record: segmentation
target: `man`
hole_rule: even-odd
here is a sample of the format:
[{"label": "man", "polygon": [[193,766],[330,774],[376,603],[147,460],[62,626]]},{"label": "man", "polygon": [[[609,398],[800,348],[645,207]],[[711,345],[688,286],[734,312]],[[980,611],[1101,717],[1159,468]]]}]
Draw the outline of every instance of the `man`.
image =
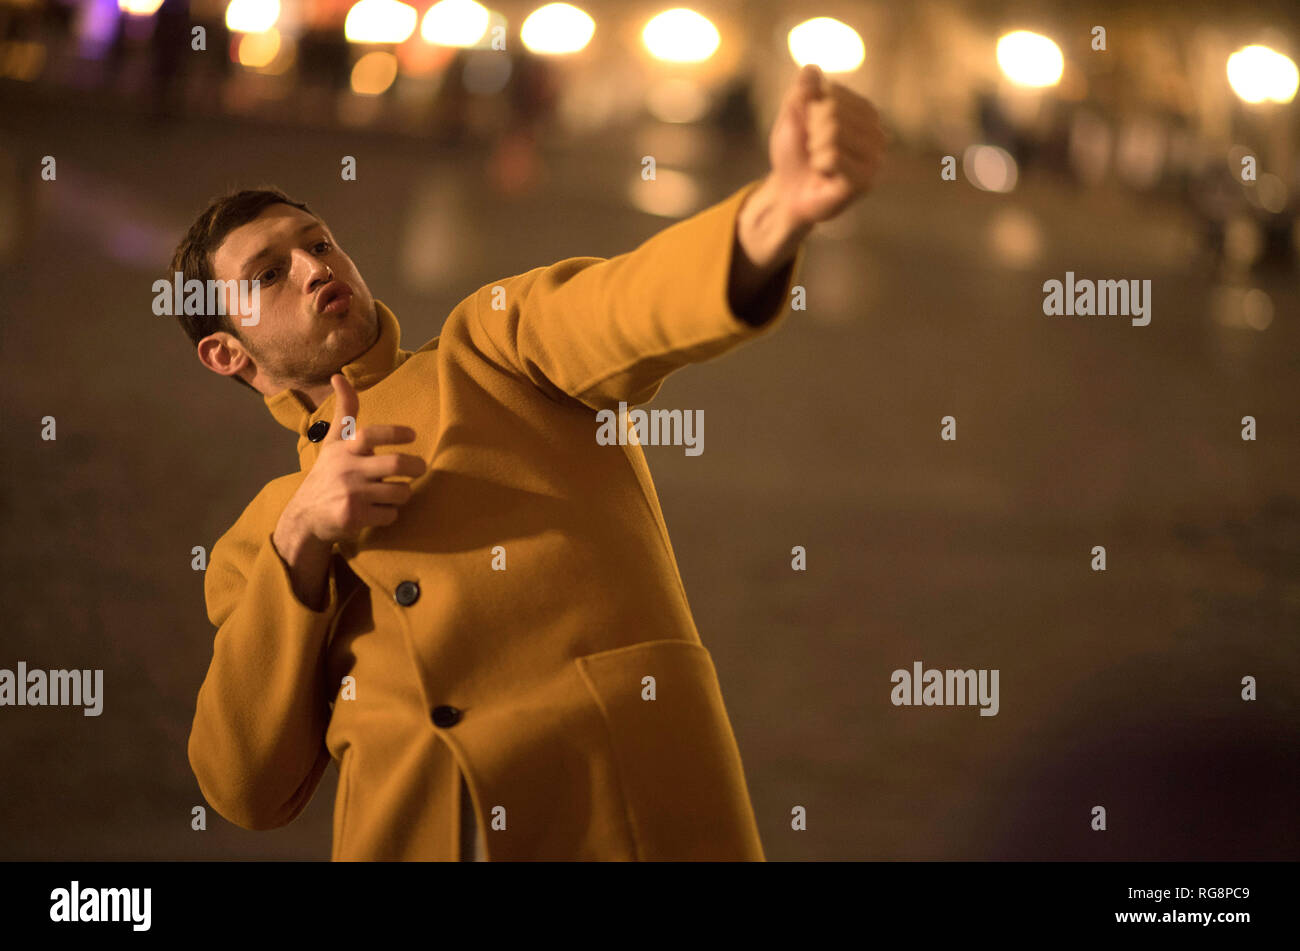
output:
[{"label": "man", "polygon": [[305,807],[331,759],[339,764],[332,859],[761,860],[765,857],[711,656],[696,632],[642,449],[597,442],[596,412],[651,400],[670,371],[720,354],[776,326],[786,307],[806,235],[869,188],[884,138],[870,103],[808,66],[787,94],[770,136],[771,174],[615,259],[572,258],[483,287],[456,306],[438,337],[413,352],[400,349],[397,319],[371,292],[322,221],[278,192],[246,192],[208,209],[179,248],[172,266],[190,278],[261,281],[257,322],[213,331],[201,318],[183,318],[205,367],[257,389],[275,419],[298,435],[301,471],[271,480],[214,547],[205,582],[209,618],[217,627],[211,664],[199,694],[188,751],[201,791],[221,815],[247,829],[286,825]]}]

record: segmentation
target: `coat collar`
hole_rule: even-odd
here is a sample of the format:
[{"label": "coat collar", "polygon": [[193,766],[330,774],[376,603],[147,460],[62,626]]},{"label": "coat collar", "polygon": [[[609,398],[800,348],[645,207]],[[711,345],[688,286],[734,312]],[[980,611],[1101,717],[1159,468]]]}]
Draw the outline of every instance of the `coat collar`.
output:
[{"label": "coat collar", "polygon": [[[400,326],[393,312],[379,300],[374,301],[380,328],[380,335],[372,347],[339,369],[358,392],[362,391],[380,381],[400,365],[408,354],[400,349]],[[327,419],[332,415],[333,393],[312,412],[293,388],[287,388],[264,398],[265,405],[278,423],[303,438],[315,418],[323,417]]]}]

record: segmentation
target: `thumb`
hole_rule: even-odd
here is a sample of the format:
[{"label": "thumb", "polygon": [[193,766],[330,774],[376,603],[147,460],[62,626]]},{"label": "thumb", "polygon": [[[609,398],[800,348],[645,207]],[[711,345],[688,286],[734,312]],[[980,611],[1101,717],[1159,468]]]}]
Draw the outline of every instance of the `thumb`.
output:
[{"label": "thumb", "polygon": [[815,64],[809,63],[802,68],[786,94],[782,104],[781,113],[803,121],[809,104],[823,97],[826,93],[822,70]]},{"label": "thumb", "polygon": [[343,423],[345,417],[351,416],[354,421],[354,436],[355,434],[355,422],[359,407],[359,402],[355,389],[342,373],[336,373],[330,378],[336,399],[336,404],[334,416],[330,429],[327,435],[328,440],[337,441],[342,439]]},{"label": "thumb", "polygon": [[823,98],[827,93],[824,73],[816,63],[807,63],[799,72],[793,92],[793,98],[801,104]]}]

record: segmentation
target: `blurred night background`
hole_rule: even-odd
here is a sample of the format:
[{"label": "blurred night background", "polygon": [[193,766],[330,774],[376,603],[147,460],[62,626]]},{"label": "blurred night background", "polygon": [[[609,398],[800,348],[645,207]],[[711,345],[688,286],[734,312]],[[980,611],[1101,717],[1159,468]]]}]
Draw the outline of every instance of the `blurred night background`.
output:
[{"label": "blurred night background", "polygon": [[[204,803],[185,756],[195,699],[213,648],[193,546],[211,547],[267,480],[299,468],[294,442],[255,396],[203,369],[174,318],[152,315],[153,286],[195,215],[227,188],[275,184],[322,215],[414,350],[437,334],[451,306],[483,284],[574,255],[615,256],[767,172],[767,137],[779,100],[807,60],[874,102],[895,138],[872,194],[812,235],[801,277],[809,303],[772,336],[671,377],[652,405],[706,411],[706,453],[645,447],[698,627],[716,662],[769,859],[1298,859],[1300,472],[1300,5],[1290,3],[701,2],[659,21],[671,4],[582,0],[576,5],[458,0],[0,0],[0,393],[5,410],[0,591],[13,611],[0,632],[0,668],[104,668],[103,716],[72,707],[0,708],[0,859],[329,859],[335,768],[297,821],[275,832],[244,832],[208,810],[208,831],[191,831],[190,808]],[[891,706],[891,672],[919,659],[929,668],[999,668],[1001,709]],[[1151,320],[1043,316],[1043,281],[1076,278],[1151,280]],[[1092,806],[1107,807],[1108,831],[1090,830]],[[808,808],[808,831],[789,829],[794,805]],[[1106,546],[1107,571],[1090,570],[1092,546]],[[958,419],[957,442],[938,438],[946,415]],[[808,571],[790,570],[794,545],[806,547]],[[57,441],[40,439],[42,417],[57,418]],[[1258,700],[1242,701],[1242,677],[1258,679]],[[340,179],[343,156],[356,158],[357,180]],[[1242,440],[1242,417],[1257,420],[1258,439]]]}]

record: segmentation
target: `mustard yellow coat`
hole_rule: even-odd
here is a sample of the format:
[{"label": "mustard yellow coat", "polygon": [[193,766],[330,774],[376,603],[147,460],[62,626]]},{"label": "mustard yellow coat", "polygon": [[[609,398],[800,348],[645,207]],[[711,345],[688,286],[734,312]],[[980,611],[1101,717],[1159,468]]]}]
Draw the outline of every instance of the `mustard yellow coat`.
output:
[{"label": "mustard yellow coat", "polygon": [[[262,830],[287,825],[307,805],[331,759],[339,766],[331,855],[334,860],[459,860],[461,776],[465,778],[490,860],[760,860],[764,857],[739,755],[712,659],[696,630],[642,448],[598,444],[596,410],[649,401],[673,369],[719,355],[781,323],[805,249],[774,279],[783,294],[757,327],[740,321],[728,306],[727,289],[738,209],[756,181],[723,201],[656,234],[633,251],[610,259],[575,257],[485,286],[454,307],[439,336],[414,352],[401,349],[396,317],[376,301],[382,332],[374,347],[341,369],[360,395],[357,425],[404,424],[416,430],[417,442],[379,450],[418,453],[429,465],[394,524],[365,530],[355,544],[336,544],[330,570],[328,606],[317,613],[298,601],[272,536],[281,512],[317,458],[321,425],[333,420],[334,396],[310,412],[291,389],[265,398],[273,417],[297,435],[302,470],[267,483],[213,548],[205,582],[208,616],[216,628],[212,660],[198,697],[187,753],[202,793],[217,812],[243,829]],[[643,699],[645,677],[654,677],[655,699]]]}]

